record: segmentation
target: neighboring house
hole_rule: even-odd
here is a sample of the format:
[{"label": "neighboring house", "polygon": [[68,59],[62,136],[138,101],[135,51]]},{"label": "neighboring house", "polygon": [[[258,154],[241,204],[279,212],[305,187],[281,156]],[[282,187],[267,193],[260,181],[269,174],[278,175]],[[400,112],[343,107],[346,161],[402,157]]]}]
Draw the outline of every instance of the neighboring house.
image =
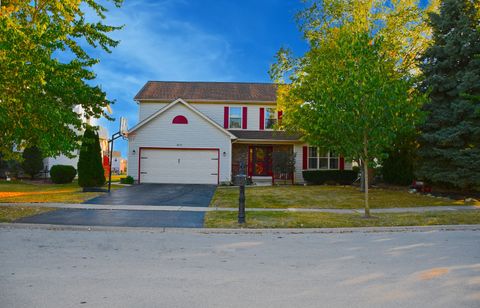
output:
[{"label": "neighboring house", "polygon": [[[44,166],[44,170],[49,171],[53,165],[70,165],[77,169],[77,167],[79,156],[79,149],[73,153],[74,157],[70,158],[64,155],[60,155],[56,157],[48,157],[43,159]],[[99,134],[100,145],[102,153],[102,157],[108,154],[108,131],[105,127],[99,126],[98,134]],[[83,108],[79,105],[74,108],[74,111],[78,113],[81,117],[83,122],[86,123],[86,122],[90,123],[91,122],[85,118]],[[49,172],[47,175],[49,176]],[[78,132],[83,133],[84,132]]]},{"label": "neighboring house", "polygon": [[297,136],[273,129],[277,121],[281,120],[282,112],[277,110],[275,84],[259,83],[200,82],[167,82],[149,81],[134,98],[139,106],[139,123],[129,130],[128,174],[140,183],[189,183],[218,184],[232,181],[234,176],[238,174],[241,163],[245,164],[247,176],[254,182],[274,181],[281,176],[272,171],[272,153],[279,151],[295,153],[295,172],[287,178],[297,183],[303,183],[302,171],[322,169],[351,169],[351,164],[346,162],[339,156],[321,152],[316,148],[303,143]]},{"label": "neighboring house", "polygon": [[113,151],[112,156],[113,157],[112,164],[112,172],[116,174],[122,174],[126,173],[127,167],[127,161],[125,158],[121,157],[121,152],[119,151]]}]

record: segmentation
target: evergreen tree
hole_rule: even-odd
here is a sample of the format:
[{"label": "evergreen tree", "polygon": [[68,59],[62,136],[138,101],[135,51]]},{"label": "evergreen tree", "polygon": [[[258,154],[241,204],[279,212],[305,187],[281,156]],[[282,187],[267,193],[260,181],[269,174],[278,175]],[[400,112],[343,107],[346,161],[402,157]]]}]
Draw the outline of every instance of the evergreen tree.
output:
[{"label": "evergreen tree", "polygon": [[396,140],[394,145],[388,153],[388,157],[382,161],[382,173],[383,179],[386,183],[400,185],[408,185],[412,183],[414,179],[414,169],[417,147],[416,138],[415,134],[410,134],[405,136],[401,136]]},{"label": "evergreen tree", "polygon": [[26,148],[23,152],[22,157],[23,157],[22,166],[23,171],[31,177],[31,179],[34,179],[37,174],[42,170],[44,166],[43,163],[43,159],[42,154],[39,148],[35,146],[34,146]]},{"label": "evergreen tree", "polygon": [[81,187],[102,187],[105,183],[105,179],[104,170],[102,164],[101,151],[98,133],[90,126],[88,126],[84,133],[80,153],[77,169],[78,171],[78,182]]},{"label": "evergreen tree", "polygon": [[428,114],[425,124],[421,127],[422,133],[419,139],[420,145],[419,153],[420,161],[419,176],[434,183],[466,189],[480,188],[480,60],[478,56],[480,52],[480,33],[478,29],[479,17],[478,4],[473,0],[444,0],[441,5],[439,14],[430,14],[430,21],[433,31],[433,44],[426,51],[422,59],[422,68],[425,78],[423,86],[430,91],[428,103],[424,105],[424,109]]}]

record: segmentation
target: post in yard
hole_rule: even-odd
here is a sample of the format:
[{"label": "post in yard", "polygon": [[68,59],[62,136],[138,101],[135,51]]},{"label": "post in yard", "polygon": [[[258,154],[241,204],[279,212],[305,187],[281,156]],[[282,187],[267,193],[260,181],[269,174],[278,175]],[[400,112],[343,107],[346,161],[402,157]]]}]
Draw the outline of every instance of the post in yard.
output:
[{"label": "post in yard", "polygon": [[245,184],[246,180],[245,169],[245,165],[242,161],[240,164],[239,173],[235,178],[236,182],[239,186],[239,200],[238,219],[238,223],[240,224],[244,224],[245,222]]},{"label": "post in yard", "polygon": [[245,184],[244,182],[240,184],[239,203],[238,222],[240,224],[244,224],[245,222]]}]

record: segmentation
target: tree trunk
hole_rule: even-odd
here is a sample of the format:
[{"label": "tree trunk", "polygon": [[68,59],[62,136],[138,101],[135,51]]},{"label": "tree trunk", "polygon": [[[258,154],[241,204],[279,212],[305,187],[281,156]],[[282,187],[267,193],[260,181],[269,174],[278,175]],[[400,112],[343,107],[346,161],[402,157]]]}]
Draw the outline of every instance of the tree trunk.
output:
[{"label": "tree trunk", "polygon": [[369,198],[368,191],[369,193],[369,186],[368,159],[368,138],[366,130],[364,133],[364,144],[363,142],[364,148],[364,159],[362,159],[363,164],[364,182],[364,186],[365,206],[365,217],[368,218],[370,217]]},{"label": "tree trunk", "polygon": [[363,162],[364,186],[365,206],[365,217],[370,217],[369,198],[369,194],[368,196],[369,190],[369,184],[368,165],[368,161],[366,158]]},{"label": "tree trunk", "polygon": [[363,192],[365,191],[365,176],[364,168],[364,164],[363,160],[361,160],[359,161],[360,167],[360,191]]}]

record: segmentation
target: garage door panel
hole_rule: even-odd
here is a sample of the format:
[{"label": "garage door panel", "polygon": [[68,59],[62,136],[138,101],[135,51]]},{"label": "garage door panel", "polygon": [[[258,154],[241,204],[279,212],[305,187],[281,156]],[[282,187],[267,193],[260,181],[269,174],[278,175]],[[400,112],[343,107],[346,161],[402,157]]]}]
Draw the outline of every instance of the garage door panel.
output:
[{"label": "garage door panel", "polygon": [[177,150],[155,149],[143,149],[141,155],[140,175],[142,183],[173,183],[212,184],[218,184],[218,151],[214,150]]}]

